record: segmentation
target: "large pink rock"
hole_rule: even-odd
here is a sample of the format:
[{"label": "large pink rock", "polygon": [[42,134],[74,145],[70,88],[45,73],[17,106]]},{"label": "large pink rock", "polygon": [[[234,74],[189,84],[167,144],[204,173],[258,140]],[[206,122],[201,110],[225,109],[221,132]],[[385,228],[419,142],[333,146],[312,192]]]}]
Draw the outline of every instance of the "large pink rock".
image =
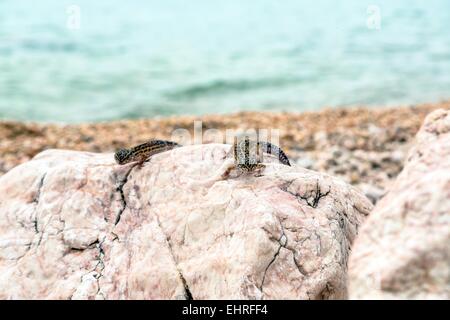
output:
[{"label": "large pink rock", "polygon": [[450,299],[450,111],[438,110],[429,115],[416,137],[416,141],[403,170],[386,196],[379,202],[362,228],[352,251],[349,274],[350,282],[350,298],[359,299]]},{"label": "large pink rock", "polygon": [[[349,249],[360,224],[371,209],[370,201],[349,185],[335,178],[301,168],[269,163],[261,176],[247,175],[235,176],[209,184],[201,183],[216,174],[230,145],[211,144],[185,147],[156,155],[142,167],[131,164],[121,166],[114,164],[113,154],[98,154],[48,149],[32,160],[11,170],[0,178],[0,299],[36,298],[53,299],[214,299],[220,298],[311,299],[346,298],[346,272]],[[267,162],[276,161],[268,157]]]}]

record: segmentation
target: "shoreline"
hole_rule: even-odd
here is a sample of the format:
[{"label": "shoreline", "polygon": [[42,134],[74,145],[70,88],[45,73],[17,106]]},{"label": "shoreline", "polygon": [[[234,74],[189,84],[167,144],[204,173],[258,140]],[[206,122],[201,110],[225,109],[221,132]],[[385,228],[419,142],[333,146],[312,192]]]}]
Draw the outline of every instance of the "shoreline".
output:
[{"label": "shoreline", "polygon": [[[382,108],[364,107],[342,108],[326,108],[315,112],[309,111],[303,113],[254,111],[225,114],[198,116],[173,116],[148,119],[122,120],[107,122],[60,125],[13,121],[0,121],[0,176],[17,165],[27,161],[41,151],[52,148],[67,149],[95,152],[113,152],[119,148],[128,147],[141,143],[153,138],[170,139],[174,129],[186,129],[192,134],[195,120],[202,120],[203,134],[205,130],[213,128],[223,132],[227,129],[248,129],[255,128],[280,129],[280,145],[288,155],[292,163],[303,167],[337,176],[360,188],[375,202],[385,191],[389,184],[401,170],[410,144],[426,115],[437,108],[450,109],[450,101],[438,103]],[[203,143],[213,142],[206,139]]]}]

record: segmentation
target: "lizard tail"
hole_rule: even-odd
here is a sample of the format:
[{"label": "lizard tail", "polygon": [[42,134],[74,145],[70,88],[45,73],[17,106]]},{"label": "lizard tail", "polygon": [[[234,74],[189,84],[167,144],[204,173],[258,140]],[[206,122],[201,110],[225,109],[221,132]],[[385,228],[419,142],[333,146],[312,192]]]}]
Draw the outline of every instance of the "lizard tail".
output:
[{"label": "lizard tail", "polygon": [[280,149],[280,148],[273,144],[268,142],[259,142],[263,149],[263,152],[277,156],[280,162],[284,164],[284,165],[291,166],[291,165],[287,156],[284,152],[284,151]]},{"label": "lizard tail", "polygon": [[162,147],[181,147],[181,145],[175,142],[166,140],[152,140],[149,142],[155,145],[158,145]]}]

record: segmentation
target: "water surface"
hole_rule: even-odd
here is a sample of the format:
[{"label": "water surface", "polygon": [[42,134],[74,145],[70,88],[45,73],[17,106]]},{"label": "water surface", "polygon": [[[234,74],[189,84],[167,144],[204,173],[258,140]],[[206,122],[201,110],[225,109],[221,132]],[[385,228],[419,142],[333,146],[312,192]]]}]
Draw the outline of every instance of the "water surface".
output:
[{"label": "water surface", "polygon": [[[186,114],[222,113],[243,110],[276,110],[303,111],[328,106],[413,104],[450,98],[450,1],[442,0],[420,1],[375,1],[380,13],[380,29],[369,28],[366,20],[374,17],[373,12],[367,13],[369,2],[357,0],[335,1],[258,0],[132,1],[42,0],[34,2],[25,0],[0,0],[0,118],[43,121],[76,122]],[[73,3],[80,8],[80,29],[73,29],[73,11],[67,11]]]}]

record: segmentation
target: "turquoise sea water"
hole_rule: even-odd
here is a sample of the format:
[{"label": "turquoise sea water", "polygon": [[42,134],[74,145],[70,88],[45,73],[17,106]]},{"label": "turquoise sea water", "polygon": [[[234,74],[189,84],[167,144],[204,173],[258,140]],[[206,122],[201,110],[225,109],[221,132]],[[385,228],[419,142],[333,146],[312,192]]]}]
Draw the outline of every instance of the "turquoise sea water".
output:
[{"label": "turquoise sea water", "polygon": [[278,110],[301,111],[327,106],[410,104],[437,101],[450,98],[450,0],[412,1],[324,1],[212,0],[122,1],[0,0],[0,118],[27,120],[67,122],[94,121],[162,115],[218,113],[245,110]]}]

